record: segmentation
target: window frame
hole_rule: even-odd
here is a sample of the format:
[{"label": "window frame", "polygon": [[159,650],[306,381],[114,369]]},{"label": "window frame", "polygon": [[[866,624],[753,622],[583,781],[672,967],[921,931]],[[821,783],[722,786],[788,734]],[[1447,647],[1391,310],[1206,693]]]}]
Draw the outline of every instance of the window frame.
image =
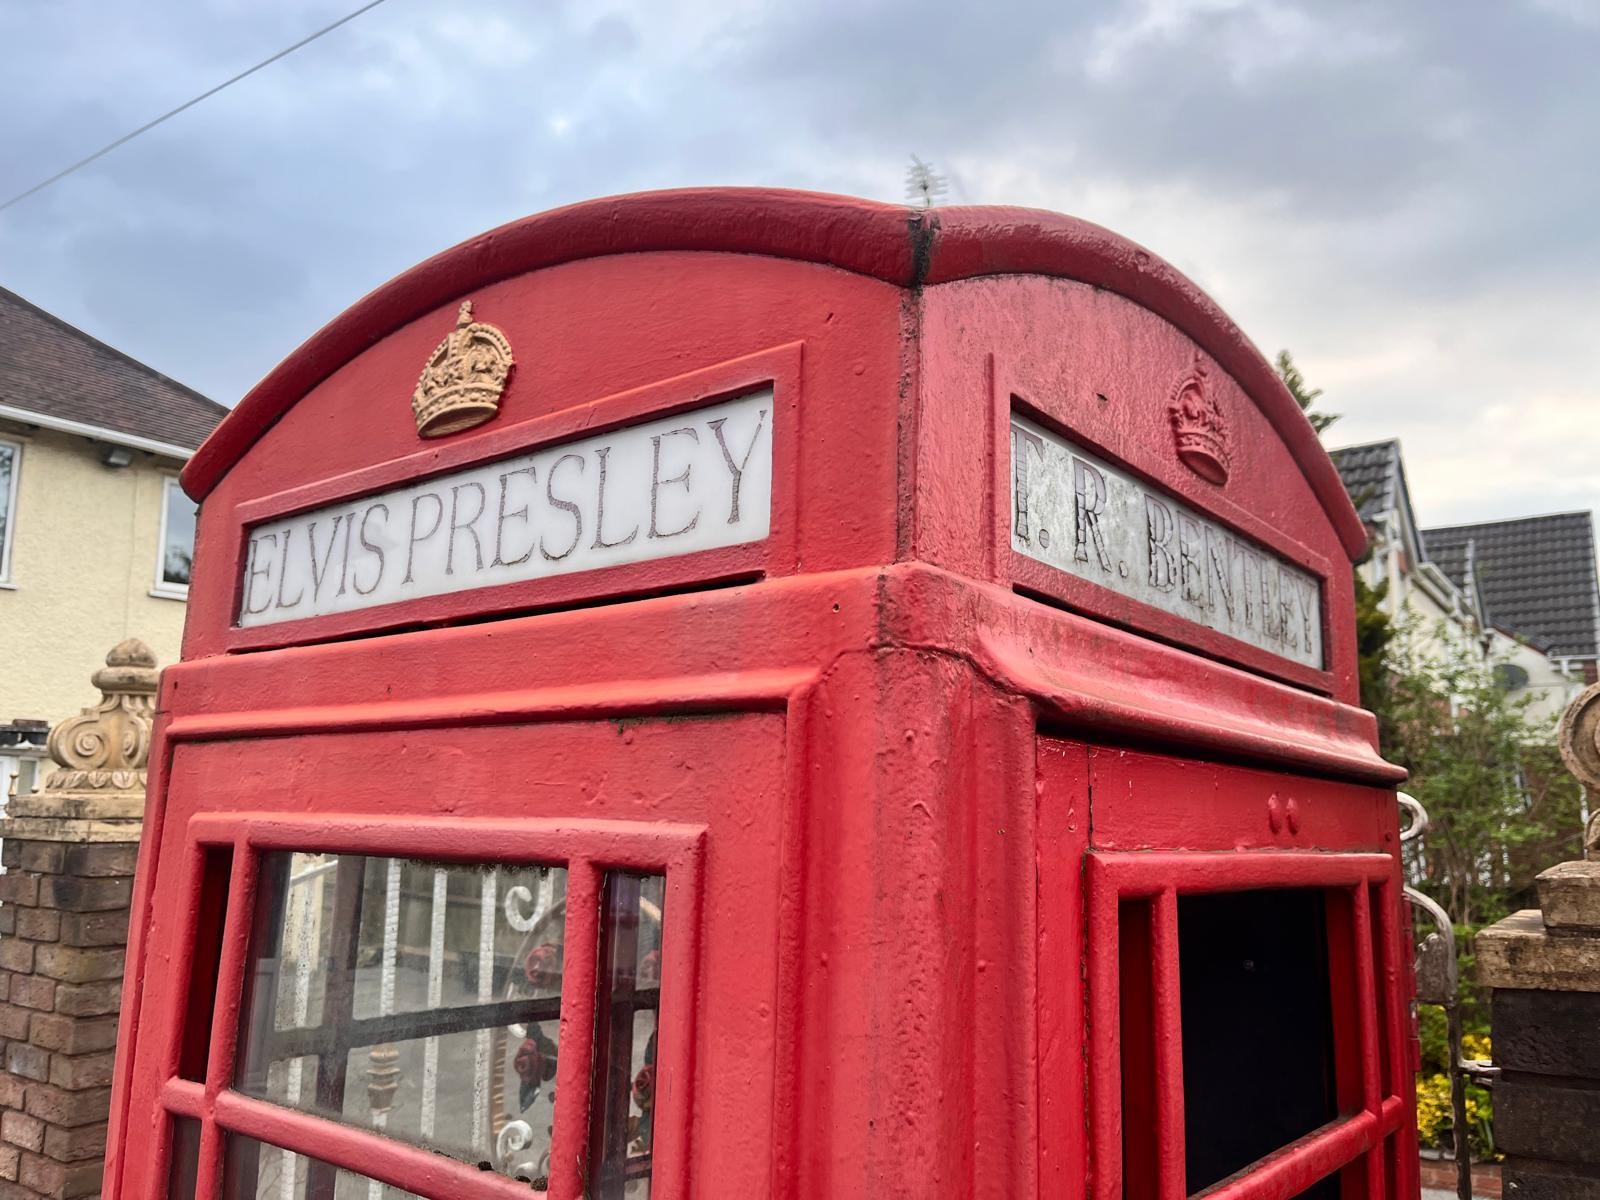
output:
[{"label": "window frame", "polygon": [[176,474],[164,471],[160,473],[161,485],[161,506],[155,560],[154,582],[150,592],[153,597],[187,600],[191,585],[172,583],[165,578],[165,567],[171,492],[175,488],[181,491],[180,477]]},{"label": "window frame", "polygon": [[[162,1053],[157,1178],[169,1173],[175,1116],[201,1121],[197,1197],[220,1197],[225,1133],[235,1133],[313,1157],[430,1200],[477,1198],[581,1200],[588,1174],[602,893],[608,870],[664,875],[663,963],[659,1011],[658,1094],[652,1149],[651,1195],[658,1200],[675,1200],[688,1194],[688,1131],[693,1092],[693,1001],[698,979],[705,829],[697,825],[604,820],[429,818],[382,822],[351,814],[286,815],[200,813],[189,821],[181,895],[187,898],[183,944],[191,949],[180,978],[192,978],[207,854],[223,848],[233,852],[204,1082],[179,1075],[186,988],[177,989],[164,1019],[169,1041]],[[562,1047],[555,1083],[557,1095],[548,1192],[381,1133],[254,1098],[233,1089],[261,854],[274,851],[352,854],[464,864],[563,865],[567,871],[566,951],[561,1002]]]},{"label": "window frame", "polygon": [[10,436],[0,437],[0,446],[11,449],[13,456],[9,481],[4,489],[5,509],[5,528],[0,534],[0,588],[10,589],[16,586],[12,574],[13,549],[16,538],[16,520],[24,446],[21,440]]},{"label": "window frame", "polygon": [[1302,1137],[1204,1191],[1205,1200],[1245,1200],[1296,1195],[1325,1178],[1355,1171],[1365,1179],[1367,1196],[1389,1195],[1385,1186],[1407,1117],[1406,1091],[1410,1087],[1401,1006],[1392,989],[1378,990],[1379,976],[1397,977],[1408,968],[1400,957],[1394,857],[1380,853],[1254,851],[1237,853],[1090,851],[1086,857],[1088,972],[1090,1140],[1095,1165],[1091,1200],[1123,1200],[1123,1181],[1121,963],[1118,948],[1124,902],[1146,900],[1152,909],[1149,1053],[1155,1073],[1154,1192],[1155,1200],[1186,1200],[1182,1032],[1177,899],[1181,895],[1281,888],[1317,889],[1347,896],[1353,936],[1353,965],[1330,962],[1344,977],[1330,981],[1336,992],[1341,983],[1352,988],[1355,1004],[1355,1055],[1339,1057],[1337,1088],[1360,1095],[1359,1109]]}]

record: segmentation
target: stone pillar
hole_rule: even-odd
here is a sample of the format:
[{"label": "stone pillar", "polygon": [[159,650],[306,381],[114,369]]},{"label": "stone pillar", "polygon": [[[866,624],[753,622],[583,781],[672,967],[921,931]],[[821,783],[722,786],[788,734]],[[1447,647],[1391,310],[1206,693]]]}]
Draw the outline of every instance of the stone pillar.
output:
[{"label": "stone pillar", "polygon": [[1507,1156],[1504,1171],[1505,1196],[1523,1200],[1573,1200],[1600,1197],[1600,843],[1600,684],[1578,696],[1563,717],[1560,736],[1563,759],[1585,787],[1592,815],[1585,836],[1586,860],[1559,864],[1537,876],[1540,909],[1519,912],[1477,935],[1477,960],[1481,983],[1492,989],[1493,1056],[1500,1073],[1494,1088],[1496,1144]]},{"label": "stone pillar", "polygon": [[100,1191],[132,884],[141,827],[157,672],[153,655],[143,643],[131,639],[114,648],[92,680],[104,695],[100,704],[58,724],[49,734],[48,751],[58,766],[38,794],[15,797],[0,828],[6,874],[0,877],[0,1145],[0,1200],[65,1199],[95,1195]]}]

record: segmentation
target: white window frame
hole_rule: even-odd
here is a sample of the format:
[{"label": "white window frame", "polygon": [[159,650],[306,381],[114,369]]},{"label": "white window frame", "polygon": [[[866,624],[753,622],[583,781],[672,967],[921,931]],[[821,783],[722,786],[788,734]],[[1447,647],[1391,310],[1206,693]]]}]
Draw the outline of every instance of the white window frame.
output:
[{"label": "white window frame", "polygon": [[0,444],[11,449],[13,453],[11,474],[5,498],[6,502],[5,510],[6,518],[4,535],[0,543],[0,587],[9,590],[16,587],[11,575],[12,555],[16,537],[16,522],[19,492],[19,484],[23,455],[23,446],[20,440],[0,437]]},{"label": "white window frame", "polygon": [[167,547],[167,529],[169,513],[169,505],[172,489],[180,486],[178,475],[161,473],[161,510],[155,559],[154,584],[150,593],[153,597],[187,600],[189,593],[189,585],[171,583],[165,579],[165,563]]}]

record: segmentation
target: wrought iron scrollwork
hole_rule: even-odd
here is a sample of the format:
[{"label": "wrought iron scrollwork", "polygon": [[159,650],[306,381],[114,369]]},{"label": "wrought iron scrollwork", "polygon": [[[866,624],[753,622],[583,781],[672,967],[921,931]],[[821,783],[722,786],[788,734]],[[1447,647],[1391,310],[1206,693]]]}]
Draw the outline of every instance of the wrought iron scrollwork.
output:
[{"label": "wrought iron scrollwork", "polygon": [[[1452,1135],[1459,1200],[1472,1200],[1470,1149],[1466,1110],[1466,1086],[1471,1081],[1489,1087],[1499,1071],[1489,1062],[1462,1058],[1462,1022],[1459,1003],[1459,978],[1453,922],[1442,906],[1413,886],[1404,886],[1405,899],[1414,907],[1427,914],[1434,927],[1415,948],[1414,970],[1418,1002],[1443,1008],[1446,1013],[1452,1111]],[[1415,841],[1428,829],[1429,819],[1423,804],[1402,791],[1396,795],[1400,808],[1412,818],[1400,835],[1402,843]]]}]

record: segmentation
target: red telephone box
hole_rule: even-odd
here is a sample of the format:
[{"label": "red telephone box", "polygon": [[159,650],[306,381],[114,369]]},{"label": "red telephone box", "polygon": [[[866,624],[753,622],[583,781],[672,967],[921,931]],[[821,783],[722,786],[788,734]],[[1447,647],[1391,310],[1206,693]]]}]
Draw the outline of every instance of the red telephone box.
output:
[{"label": "red telephone box", "polygon": [[1015,208],[920,210],[810,194],[715,189],[606,199],[532,217],[445,252],[361,300],[266,377],[193,458],[183,483],[202,505],[184,659],[163,681],[106,1178],[111,1197],[655,1197],[1415,1197],[1407,938],[1401,931],[1394,782],[1357,695],[1350,563],[1365,534],[1311,428],[1255,348],[1196,287],[1149,253],[1082,221]]}]

